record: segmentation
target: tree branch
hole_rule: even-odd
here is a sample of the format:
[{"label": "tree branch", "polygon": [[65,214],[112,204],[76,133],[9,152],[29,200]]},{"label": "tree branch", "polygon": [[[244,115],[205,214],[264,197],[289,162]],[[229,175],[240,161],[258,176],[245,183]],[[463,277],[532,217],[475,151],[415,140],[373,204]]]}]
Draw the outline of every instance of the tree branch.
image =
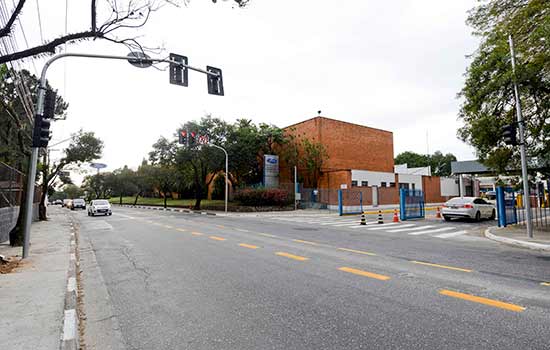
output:
[{"label": "tree branch", "polygon": [[63,36],[59,38],[53,40],[43,45],[38,46],[34,47],[21,51],[13,53],[0,57],[0,64],[41,54],[50,53],[55,53],[56,47],[65,43],[71,42],[79,40],[92,38],[97,37],[103,37],[103,33],[94,33],[91,31],[87,31],[85,32],[75,33]]},{"label": "tree branch", "polygon": [[0,38],[8,35],[11,33],[12,27],[17,17],[20,13],[26,0],[19,0],[19,1],[11,16],[5,26],[5,27],[0,29]]}]

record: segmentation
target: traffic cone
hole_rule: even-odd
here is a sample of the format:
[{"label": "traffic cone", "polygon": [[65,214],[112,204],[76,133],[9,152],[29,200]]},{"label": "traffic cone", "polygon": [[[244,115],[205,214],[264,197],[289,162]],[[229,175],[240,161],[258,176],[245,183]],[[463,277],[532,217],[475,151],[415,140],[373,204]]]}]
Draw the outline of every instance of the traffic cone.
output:
[{"label": "traffic cone", "polygon": [[366,225],[366,218],[364,212],[361,216],[360,226],[361,225]]},{"label": "traffic cone", "polygon": [[378,222],[376,223],[381,224],[385,223],[383,221],[383,219],[382,212],[379,209],[378,216]]},{"label": "traffic cone", "polygon": [[437,207],[436,212],[436,218],[441,218],[441,214],[440,207]]},{"label": "traffic cone", "polygon": [[398,210],[394,209],[393,222],[399,222],[399,220],[398,216],[397,211]]}]

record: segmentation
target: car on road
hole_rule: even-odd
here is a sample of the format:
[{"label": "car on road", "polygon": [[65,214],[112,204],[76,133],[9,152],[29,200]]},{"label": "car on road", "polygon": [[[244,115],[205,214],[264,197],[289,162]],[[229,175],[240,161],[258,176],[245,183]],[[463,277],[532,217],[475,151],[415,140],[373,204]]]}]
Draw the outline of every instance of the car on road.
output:
[{"label": "car on road", "polygon": [[73,199],[69,208],[72,210],[78,209],[78,208],[82,209],[86,209],[86,204],[84,199],[78,198],[77,199]]},{"label": "car on road", "polygon": [[56,200],[54,200],[52,204],[55,205],[63,205],[63,201],[60,199]]},{"label": "car on road", "polygon": [[66,207],[69,208],[69,204],[71,203],[71,199],[64,199],[62,203],[62,207]]},{"label": "car on road", "polygon": [[97,200],[93,200],[89,203],[88,210],[88,216],[94,216],[97,214],[112,215],[112,211],[111,206],[108,200],[102,199],[95,199]]},{"label": "car on road", "polygon": [[448,201],[443,205],[441,213],[444,220],[449,221],[453,218],[467,218],[479,221],[483,218],[494,220],[496,216],[496,210],[494,205],[478,197],[456,197]]}]

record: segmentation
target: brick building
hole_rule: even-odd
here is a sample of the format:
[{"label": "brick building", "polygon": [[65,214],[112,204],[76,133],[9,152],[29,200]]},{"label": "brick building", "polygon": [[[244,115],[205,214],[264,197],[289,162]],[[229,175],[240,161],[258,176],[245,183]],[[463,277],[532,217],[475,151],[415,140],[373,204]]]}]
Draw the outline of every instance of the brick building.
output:
[{"label": "brick building", "polygon": [[[455,195],[454,190],[448,190],[451,179],[442,179],[431,175],[429,168],[410,169],[405,165],[395,166],[394,162],[393,141],[393,132],[318,116],[284,128],[285,132],[295,137],[299,141],[307,139],[313,142],[319,142],[325,146],[328,156],[321,169],[321,174],[318,185],[318,189],[336,189],[343,188],[352,189],[363,192],[363,201],[364,205],[395,204],[399,202],[399,188],[419,189],[425,192],[426,202],[442,202]],[[292,169],[281,160],[281,171],[280,175],[281,183],[293,182]],[[306,170],[298,168],[298,172],[302,173]]]}]

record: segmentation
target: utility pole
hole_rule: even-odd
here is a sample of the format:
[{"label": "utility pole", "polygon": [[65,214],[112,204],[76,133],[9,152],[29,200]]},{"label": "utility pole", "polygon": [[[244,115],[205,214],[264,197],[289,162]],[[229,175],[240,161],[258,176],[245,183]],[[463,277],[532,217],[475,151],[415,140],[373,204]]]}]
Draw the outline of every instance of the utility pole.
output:
[{"label": "utility pole", "polygon": [[526,211],[526,223],[527,233],[529,238],[533,238],[532,216],[531,209],[529,185],[528,178],[527,161],[526,156],[524,127],[521,106],[516,78],[515,59],[514,46],[512,36],[509,34],[509,42],[511,57],[511,61],[513,72],[513,82],[516,106],[517,122],[519,127],[521,163],[524,195],[523,201]]}]

